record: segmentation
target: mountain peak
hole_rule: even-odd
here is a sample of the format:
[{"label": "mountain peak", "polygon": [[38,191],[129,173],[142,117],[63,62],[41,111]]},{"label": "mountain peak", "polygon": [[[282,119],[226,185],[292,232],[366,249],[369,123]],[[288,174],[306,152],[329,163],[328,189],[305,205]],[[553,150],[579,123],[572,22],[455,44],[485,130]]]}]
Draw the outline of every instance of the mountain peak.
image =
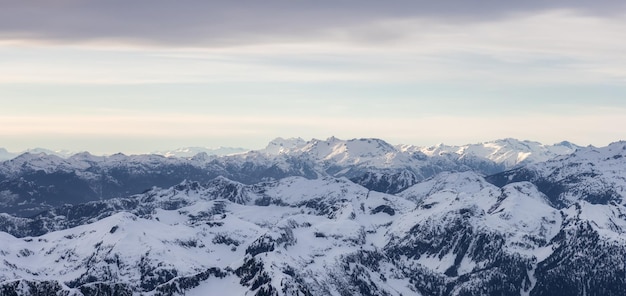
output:
[{"label": "mountain peak", "polygon": [[11,159],[17,156],[19,154],[13,153],[12,153],[8,151],[4,148],[0,148],[0,161],[3,161]]},{"label": "mountain peak", "polygon": [[332,136],[328,138],[327,137],[326,142],[331,142],[342,141],[334,136]]},{"label": "mountain peak", "polygon": [[612,149],[619,149],[626,150],[626,142],[625,140],[621,140],[619,141],[613,142],[608,145],[609,148]]},{"label": "mountain peak", "polygon": [[268,143],[267,147],[262,151],[271,155],[277,155],[282,153],[288,150],[297,148],[307,143],[305,140],[299,137],[297,138],[289,138],[285,139],[285,138],[278,137]]},{"label": "mountain peak", "polygon": [[92,160],[98,158],[102,159],[103,157],[94,156],[94,155],[87,151],[83,151],[85,152],[81,152],[74,154],[67,159],[74,160]]},{"label": "mountain peak", "polygon": [[579,146],[571,142],[565,140],[554,144],[554,146],[562,146],[573,149],[575,149]]},{"label": "mountain peak", "polygon": [[209,155],[205,152],[200,152],[196,154],[191,158],[191,160],[196,161],[205,161],[209,159]]},{"label": "mountain peak", "polygon": [[62,149],[60,150],[53,150],[42,148],[34,148],[30,149],[27,149],[26,152],[34,153],[35,154],[44,153],[48,155],[54,155],[63,158],[67,158],[74,154],[72,151]]}]

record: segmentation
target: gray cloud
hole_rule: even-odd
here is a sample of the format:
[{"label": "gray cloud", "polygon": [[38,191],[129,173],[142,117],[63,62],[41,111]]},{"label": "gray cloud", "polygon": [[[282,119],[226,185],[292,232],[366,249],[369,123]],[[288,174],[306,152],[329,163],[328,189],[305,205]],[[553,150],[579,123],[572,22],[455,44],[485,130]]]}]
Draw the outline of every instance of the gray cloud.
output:
[{"label": "gray cloud", "polygon": [[[285,0],[247,1],[228,1],[118,0],[96,1],[66,0],[58,1],[24,1],[0,0],[0,39],[20,39],[59,42],[81,42],[99,40],[110,40],[128,43],[148,43],[166,45],[214,46],[296,40],[325,36],[331,30],[365,25],[383,20],[422,17],[454,22],[474,22],[507,17],[514,14],[529,14],[551,9],[569,9],[582,13],[605,17],[621,16],[626,10],[625,1],[601,1],[560,0],[502,1],[490,0],[468,1],[459,0],[449,1],[379,1],[373,0],[351,1],[346,0],[290,1]],[[395,37],[374,32],[356,38],[382,40]]]}]

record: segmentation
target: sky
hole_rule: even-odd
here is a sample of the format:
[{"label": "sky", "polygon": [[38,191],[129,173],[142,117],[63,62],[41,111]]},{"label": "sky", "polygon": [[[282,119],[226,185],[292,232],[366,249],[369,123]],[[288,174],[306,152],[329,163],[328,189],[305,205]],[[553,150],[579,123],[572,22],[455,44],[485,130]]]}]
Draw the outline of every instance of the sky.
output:
[{"label": "sky", "polygon": [[459,145],[512,137],[550,144],[566,140],[582,145],[602,146],[626,137],[626,1],[492,1],[443,1],[305,0],[227,1],[114,0],[0,1],[0,146],[14,152],[37,147],[99,153],[139,153],[190,146],[262,148],[275,137],[329,138],[381,138],[393,144],[432,145],[442,143]]}]

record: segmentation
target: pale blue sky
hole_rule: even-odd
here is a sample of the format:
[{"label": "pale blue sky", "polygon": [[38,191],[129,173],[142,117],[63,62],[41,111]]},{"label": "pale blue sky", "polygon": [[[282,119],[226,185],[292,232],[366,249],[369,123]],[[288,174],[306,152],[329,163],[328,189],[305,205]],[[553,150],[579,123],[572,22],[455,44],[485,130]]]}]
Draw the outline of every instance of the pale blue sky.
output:
[{"label": "pale blue sky", "polygon": [[274,137],[326,138],[333,135],[341,138],[378,137],[393,143],[428,145],[439,143],[462,144],[511,137],[552,143],[567,139],[582,145],[602,145],[625,138],[626,113],[626,21],[623,3],[609,1],[591,6],[578,1],[529,2],[513,6],[477,0],[470,8],[463,0],[449,6],[423,1],[400,2],[380,6],[378,1],[365,1],[358,7],[334,1],[300,2],[269,1],[237,5],[220,1],[192,1],[183,7],[168,1],[135,1],[131,6],[121,1],[87,1],[4,3],[0,16],[0,146],[12,151],[35,147],[92,151],[96,153],[136,153],[188,146],[240,146],[259,149]]}]

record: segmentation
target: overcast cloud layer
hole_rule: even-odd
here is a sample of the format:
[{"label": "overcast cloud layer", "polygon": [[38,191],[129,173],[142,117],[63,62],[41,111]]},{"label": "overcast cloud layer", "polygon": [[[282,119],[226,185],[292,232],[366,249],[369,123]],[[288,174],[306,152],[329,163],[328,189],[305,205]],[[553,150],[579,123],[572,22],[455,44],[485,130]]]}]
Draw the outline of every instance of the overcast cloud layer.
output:
[{"label": "overcast cloud layer", "polygon": [[[189,1],[145,0],[126,1],[122,0],[96,1],[65,0],[61,1],[1,1],[0,20],[0,33],[3,39],[34,40],[62,42],[113,41],[148,43],[175,46],[214,46],[238,44],[248,44],[307,39],[313,36],[326,35],[339,28],[359,27],[391,20],[435,18],[443,22],[473,22],[492,21],[522,14],[533,14],[548,10],[566,10],[585,15],[621,18],[626,4],[622,1],[579,1],[575,0],[531,1],[490,1],[486,0],[470,1],[377,1],[373,0],[353,1],[211,1],[193,0]],[[401,37],[392,31],[388,32],[364,32],[358,39],[365,42],[378,42]]]}]

